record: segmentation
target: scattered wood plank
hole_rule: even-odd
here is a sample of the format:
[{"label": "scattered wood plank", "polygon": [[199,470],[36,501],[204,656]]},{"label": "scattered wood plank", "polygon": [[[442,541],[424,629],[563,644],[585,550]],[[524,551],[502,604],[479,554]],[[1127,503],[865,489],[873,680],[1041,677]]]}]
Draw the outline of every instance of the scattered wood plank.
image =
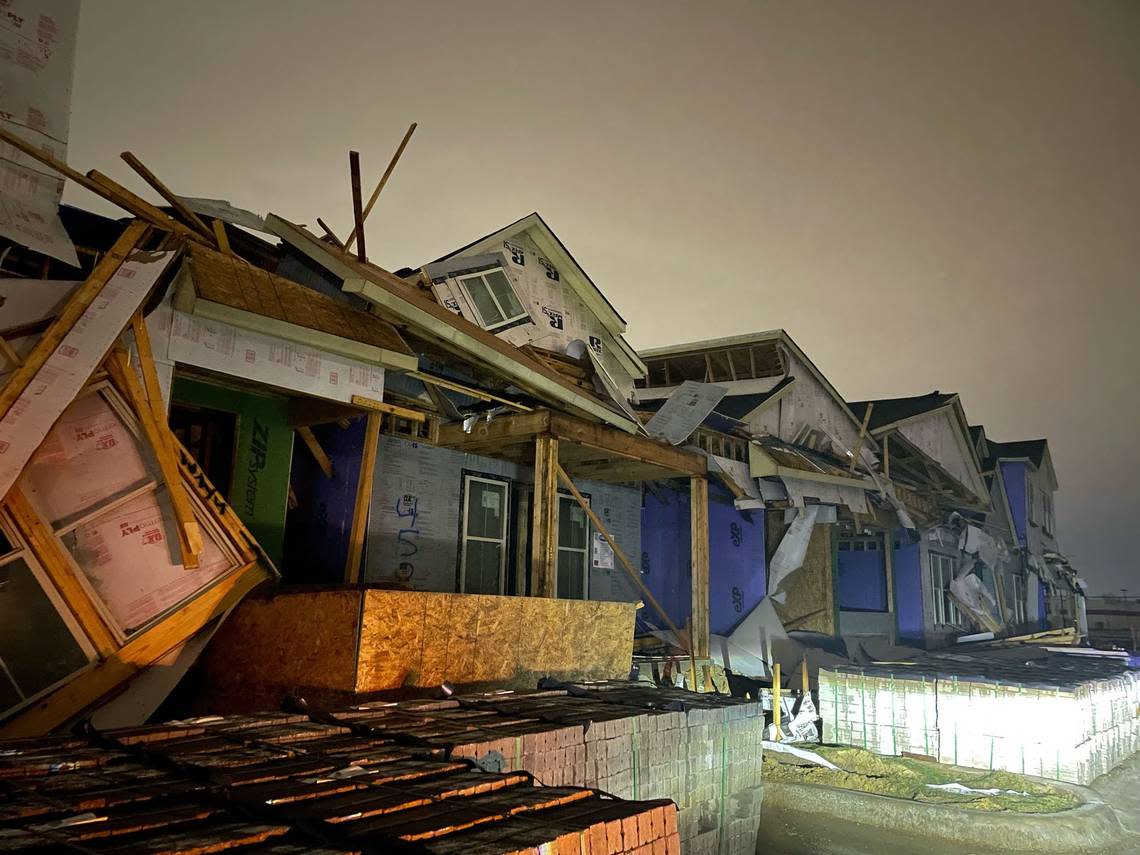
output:
[{"label": "scattered wood plank", "polygon": [[137,378],[124,350],[116,349],[104,363],[109,375],[134,408],[143,432],[151,446],[166,485],[175,516],[182,564],[187,569],[197,569],[203,549],[202,533],[183,483],[164,414],[162,419],[156,418],[153,407]]},{"label": "scattered wood plank", "polygon": [[849,465],[849,471],[854,472],[858,464],[874,406],[874,402],[868,402],[867,406],[861,426],[855,450]]},{"label": "scattered wood plank", "polygon": [[174,209],[187,225],[199,232],[202,236],[213,239],[215,234],[198,215],[187,207],[185,203],[175,194],[136,156],[132,152],[126,151],[121,153],[120,157],[153,189]]},{"label": "scattered wood plank", "polygon": [[11,407],[62,342],[84,313],[98,297],[103,288],[149,231],[149,226],[142,222],[133,222],[125,230],[105,256],[101,259],[85,282],[74,293],[37,342],[22,364],[11,374],[0,392],[0,419],[6,416]]},{"label": "scattered wood plank", "polygon": [[362,213],[361,221],[353,230],[343,245],[345,249],[350,249],[353,242],[362,231],[363,221],[367,218],[386,184],[418,124],[413,122],[408,129],[371,195]]},{"label": "scattered wood plank", "polygon": [[324,451],[310,427],[302,426],[296,428],[296,431],[312,455],[326,477],[332,479],[334,473],[333,466],[328,456]]},{"label": "scattered wood plank", "polygon": [[[365,247],[365,239],[363,231],[364,217],[362,208],[361,191],[361,183],[359,153],[355,151],[349,151],[350,165],[350,174],[354,222],[355,226],[352,233],[356,238],[358,260],[365,263],[367,259]],[[351,240],[346,243],[346,249]]]},{"label": "scattered wood plank", "polygon": [[220,251],[231,255],[232,251],[225,228],[225,224],[219,219],[212,219],[212,226],[214,237]]},{"label": "scattered wood plank", "polygon": [[345,246],[327,224],[320,217],[316,217],[316,221],[318,225],[323,231],[326,237],[336,245],[340,249],[344,250]]},{"label": "scattered wood plank", "polygon": [[652,593],[641,579],[639,571],[633,566],[604,524],[578,490],[569,476],[562,467],[558,466],[558,477],[587,515],[597,532],[601,534],[613,551],[619,562],[645,598],[673,634],[692,660],[692,649],[689,643],[688,634],[676,626]]}]

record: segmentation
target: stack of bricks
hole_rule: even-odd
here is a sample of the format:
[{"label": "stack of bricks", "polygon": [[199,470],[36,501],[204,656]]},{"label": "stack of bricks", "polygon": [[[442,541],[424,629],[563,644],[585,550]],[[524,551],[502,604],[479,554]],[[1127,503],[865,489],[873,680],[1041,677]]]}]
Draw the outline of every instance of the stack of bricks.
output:
[{"label": "stack of bricks", "polygon": [[[523,693],[499,693],[458,698],[417,707],[410,703],[365,705],[350,712],[382,732],[412,734],[448,751],[448,756],[473,759],[488,769],[529,772],[545,786],[588,786],[624,799],[671,799],[679,806],[679,832],[686,853],[753,853],[760,818],[763,721],[761,705],[728,697],[662,689],[628,682],[581,683],[555,690]],[[413,729],[404,731],[404,718],[414,713],[419,716]]]},{"label": "stack of bricks", "polygon": [[[338,716],[271,715],[212,718],[77,737],[56,737],[0,743],[0,852],[43,853],[62,851],[187,855],[225,850],[250,855],[409,851],[487,855],[535,853],[678,855],[681,850],[674,804],[618,800],[584,787],[537,787],[531,775],[522,772],[488,773],[421,737],[388,734],[367,722],[384,718],[408,731],[460,733],[463,710],[421,704],[402,709],[352,710]],[[452,712],[455,722],[440,721],[437,712]]]}]

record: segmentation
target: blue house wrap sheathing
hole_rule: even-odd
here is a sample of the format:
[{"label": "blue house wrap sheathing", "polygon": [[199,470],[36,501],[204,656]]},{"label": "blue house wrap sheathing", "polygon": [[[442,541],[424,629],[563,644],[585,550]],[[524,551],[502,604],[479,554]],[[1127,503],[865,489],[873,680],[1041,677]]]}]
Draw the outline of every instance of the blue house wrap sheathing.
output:
[{"label": "blue house wrap sheathing", "polygon": [[838,553],[838,588],[840,608],[844,610],[886,612],[888,607],[888,593],[886,581],[884,554],[882,550],[865,550],[845,549],[841,547]]},{"label": "blue house wrap sheathing", "polygon": [[[709,592],[710,632],[726,635],[761,601],[766,590],[764,512],[760,510],[743,512],[735,510],[729,493],[710,483],[709,524]],[[644,581],[675,624],[681,627],[690,616],[691,598],[691,568],[690,501],[688,490],[656,489],[645,491],[642,514],[642,572]],[[658,624],[657,616],[646,614],[645,619]]]},{"label": "blue house wrap sheathing", "polygon": [[355,419],[345,429],[336,424],[313,426],[313,433],[333,464],[334,476],[328,479],[310,454],[303,449],[293,456],[291,484],[299,504],[297,509],[289,512],[286,529],[284,571],[286,580],[292,582],[339,583],[343,578],[364,440],[364,419]]}]

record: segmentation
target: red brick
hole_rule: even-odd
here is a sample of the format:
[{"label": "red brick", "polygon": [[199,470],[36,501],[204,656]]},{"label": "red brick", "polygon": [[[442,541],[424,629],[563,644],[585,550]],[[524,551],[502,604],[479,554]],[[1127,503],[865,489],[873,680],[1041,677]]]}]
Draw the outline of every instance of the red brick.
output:
[{"label": "red brick", "polygon": [[622,829],[623,849],[631,851],[635,850],[640,844],[638,833],[638,820],[637,815],[622,818]]},{"label": "red brick", "polygon": [[665,808],[663,813],[664,819],[664,836],[675,836],[678,834],[677,821],[677,807],[670,805]]},{"label": "red brick", "polygon": [[680,838],[678,833],[674,830],[666,839],[666,851],[667,855],[681,855],[682,851]]}]

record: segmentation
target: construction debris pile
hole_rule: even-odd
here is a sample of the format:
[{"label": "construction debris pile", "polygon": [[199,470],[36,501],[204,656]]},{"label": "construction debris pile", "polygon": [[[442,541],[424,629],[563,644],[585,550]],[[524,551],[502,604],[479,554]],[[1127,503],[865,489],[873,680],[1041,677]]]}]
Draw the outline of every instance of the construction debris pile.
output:
[{"label": "construction debris pile", "polygon": [[1140,674],[1128,667],[1126,657],[1090,655],[1080,649],[1013,645],[1005,647],[962,649],[927,653],[911,661],[819,669],[820,711],[827,741],[859,746],[883,755],[917,754],[958,766],[1008,771],[1084,785],[1114,768],[1140,748]]}]

